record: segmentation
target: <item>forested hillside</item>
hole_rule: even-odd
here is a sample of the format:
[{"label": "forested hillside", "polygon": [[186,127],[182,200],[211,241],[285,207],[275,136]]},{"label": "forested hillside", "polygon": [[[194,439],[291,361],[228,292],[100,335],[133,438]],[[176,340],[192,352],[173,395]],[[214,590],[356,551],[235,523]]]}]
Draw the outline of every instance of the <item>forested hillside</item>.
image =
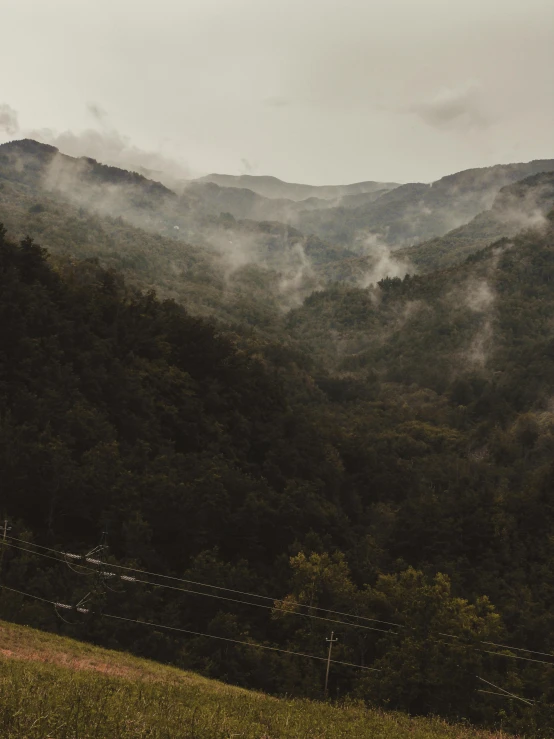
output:
[{"label": "forested hillside", "polygon": [[[551,667],[505,645],[548,653],[553,650],[550,609],[554,420],[550,407],[554,369],[550,338],[553,292],[554,247],[552,230],[496,245],[456,271],[384,282],[369,290],[338,289],[315,295],[288,318],[292,336],[304,331],[304,351],[293,350],[285,333],[281,341],[244,340],[190,315],[179,305],[127,289],[119,275],[92,262],[66,263],[53,270],[44,251],[27,240],[17,246],[3,235],[0,292],[2,506],[12,525],[4,555],[4,583],[54,602],[77,604],[85,595],[88,615],[75,612],[60,622],[53,607],[3,591],[1,616],[79,635],[193,668],[241,684],[297,694],[320,695],[320,668],[291,657],[259,653],[245,646],[225,647],[207,637],[182,638],[163,631],[102,621],[102,608],[129,618],[321,655],[331,627],[340,633],[335,659],[372,666],[379,674],[336,666],[331,691],[351,691],[375,704],[495,724],[502,711],[513,729],[550,725]],[[98,543],[105,530],[109,547],[102,560],[265,597],[269,600],[173,582],[185,592],[167,589],[160,577],[138,577],[146,582],[109,582],[96,564],[69,566],[59,551],[86,554]],[[338,337],[345,327],[365,332],[370,348],[340,356],[317,342],[319,324]],[[538,704],[506,703],[480,692],[478,676]]]},{"label": "forested hillside", "polygon": [[408,259],[418,271],[429,271],[439,268],[448,267],[463,262],[467,257],[503,237],[512,237],[526,228],[535,228],[544,224],[545,216],[554,204],[554,172],[544,172],[526,178],[520,181],[502,188],[496,197],[490,210],[484,210],[468,223],[440,237],[397,252],[396,256],[400,259]]},{"label": "forested hillside", "polygon": [[186,304],[192,312],[267,328],[280,321],[281,311],[298,303],[316,287],[324,282],[327,265],[354,256],[354,252],[303,234],[286,224],[235,219],[231,214],[208,215],[193,197],[178,196],[163,186],[138,175],[88,160],[65,157],[55,149],[29,140],[0,147],[0,215],[11,235],[21,239],[28,235],[38,240],[54,255],[69,258],[96,258],[105,266],[117,269],[134,285],[146,290],[154,289],[161,295]]},{"label": "forested hillside", "polygon": [[303,232],[316,234],[321,238],[340,244],[352,244],[360,234],[364,237],[370,234],[396,249],[409,246],[442,235],[468,222],[482,211],[490,209],[498,192],[501,188],[531,175],[554,170],[554,160],[539,160],[523,164],[499,165],[494,167],[469,170],[444,177],[430,184],[414,183],[406,184],[385,193],[377,199],[351,209],[337,208],[305,213],[298,219],[298,226]]},{"label": "forested hillside", "polygon": [[[425,257],[449,267],[419,275],[407,264],[399,277],[386,251],[367,255],[282,224],[209,214],[190,198],[137,175],[88,160],[65,159],[53,148],[24,141],[0,150],[0,237],[0,516],[9,522],[1,565],[0,617],[58,631],[192,669],[250,688],[320,698],[328,637],[335,631],[330,697],[349,695],[377,706],[470,721],[538,736],[554,735],[554,649],[551,572],[554,562],[554,339],[554,242],[551,174],[538,174],[492,195],[504,179],[521,174],[517,165],[450,181],[450,198],[458,187],[468,203],[493,206],[466,228],[482,235],[484,247],[456,265],[464,249],[454,244],[448,261],[431,250]],[[537,218],[516,225],[511,213],[528,215],[537,204]],[[376,199],[402,197],[402,187]]]}]

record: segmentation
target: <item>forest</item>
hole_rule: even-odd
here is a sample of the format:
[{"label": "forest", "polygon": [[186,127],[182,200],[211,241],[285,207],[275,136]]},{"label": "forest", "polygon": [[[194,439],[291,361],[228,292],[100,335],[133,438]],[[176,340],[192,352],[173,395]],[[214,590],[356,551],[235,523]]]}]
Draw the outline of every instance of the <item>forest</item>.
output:
[{"label": "forest", "polygon": [[[316,267],[356,256],[315,236],[292,232],[316,265],[304,271],[300,294],[283,292],[285,266],[276,259],[285,233],[277,227],[210,215],[209,229],[262,233],[264,259],[243,265],[226,280],[225,262],[200,240],[193,246],[122,218],[36,192],[29,179],[5,178],[0,184],[0,214],[10,228],[0,230],[0,515],[10,523],[2,547],[0,617],[146,656],[236,684],[279,694],[321,698],[324,667],[297,654],[325,655],[331,630],[337,638],[329,690],[332,700],[349,696],[379,707],[473,722],[537,736],[554,736],[554,580],[554,210],[537,227],[497,240],[444,269],[379,279],[366,286],[323,279]],[[176,274],[167,266],[169,250],[194,269]],[[34,233],[41,222],[48,250]],[[83,248],[87,233],[97,236]]]}]

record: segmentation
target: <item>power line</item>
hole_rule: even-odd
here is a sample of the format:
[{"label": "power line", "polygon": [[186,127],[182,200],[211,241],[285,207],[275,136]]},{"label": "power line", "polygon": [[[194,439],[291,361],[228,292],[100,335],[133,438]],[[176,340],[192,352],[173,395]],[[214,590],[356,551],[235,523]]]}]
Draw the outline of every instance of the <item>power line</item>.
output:
[{"label": "power line", "polygon": [[534,703],[530,701],[508,691],[488,681],[477,675],[476,678],[489,686],[494,688],[502,693],[494,693],[497,695],[503,695],[503,697],[511,697],[521,701],[533,707]]},{"label": "power line", "polygon": [[[272,603],[283,600],[283,598],[276,598],[246,591],[211,584],[163,574],[123,565],[110,563],[109,566],[150,576],[162,578],[199,586],[233,593],[271,601]],[[324,608],[315,606],[313,607],[294,601],[288,601],[293,605],[305,608],[311,608],[314,610],[366,621],[383,624],[400,628],[406,628],[403,624],[368,617]],[[22,540],[15,537],[8,536],[7,539],[19,542],[52,552],[62,556],[67,555],[77,559],[85,559],[96,564],[106,564],[98,560],[92,560],[88,555],[84,556],[71,554],[47,547]]]},{"label": "power line", "polygon": [[282,612],[289,615],[300,616],[356,628],[358,628],[385,633],[390,633],[397,634],[397,632],[392,632],[387,629],[382,629],[361,624],[355,624],[339,620],[324,617],[313,614],[292,611],[284,608],[262,604],[254,603],[250,603],[246,601],[219,595],[208,593],[204,593],[166,584],[155,583],[137,578],[133,578],[135,582],[185,593],[193,594],[203,596],[235,603],[243,604],[272,611]]},{"label": "power line", "polygon": [[[283,608],[245,601],[211,593],[205,593],[161,583],[153,582],[134,577],[118,575],[121,580],[197,595],[289,614],[324,621],[354,628],[359,628],[398,636],[400,634],[389,629],[381,629],[374,627],[322,617],[315,614],[293,611]],[[197,584],[203,587],[238,593],[244,593],[252,596],[270,600],[269,597],[232,589],[156,573],[111,563],[107,564],[98,559],[63,552],[50,548],[32,544],[47,551],[54,552],[60,556],[54,557],[12,544],[11,541],[5,541],[8,546],[69,565],[67,556],[75,561],[83,559],[96,567],[101,565],[173,580],[180,582]],[[488,650],[469,644],[463,644],[464,648],[470,648],[480,652],[504,658],[554,666],[554,662],[546,661]],[[493,642],[481,640],[477,643],[514,651],[519,651],[542,656],[550,656],[554,658],[554,654],[513,647]],[[411,627],[345,613],[350,618],[359,618],[374,622],[396,625],[404,629],[411,629]],[[89,572],[79,572],[70,567],[75,572],[80,575],[93,574],[98,571],[93,568],[82,565],[78,565]],[[462,637],[440,632],[437,635],[462,642]],[[342,612],[317,607],[313,609],[332,614],[338,614]],[[452,646],[434,637],[428,637],[428,640]],[[307,608],[307,606],[293,601],[291,605],[297,605]],[[7,536],[8,540],[28,542]],[[103,573],[109,576],[117,576],[114,572]],[[275,599],[280,603],[284,599]]]},{"label": "power line", "polygon": [[514,651],[521,651],[542,656],[548,656],[554,658],[554,654],[521,648],[514,647],[506,645],[498,644],[493,642],[487,641],[481,641],[482,644],[495,646],[501,648],[508,649]]},{"label": "power line", "polygon": [[[267,645],[258,644],[241,640],[193,631],[179,627],[174,627],[106,613],[97,613],[100,617],[179,633],[226,642],[248,647],[327,663],[327,674],[330,664],[334,664],[374,672],[381,672],[381,670],[353,663],[331,659],[331,649],[327,657],[309,654]],[[58,614],[58,608],[74,610],[83,613],[90,613],[90,611],[79,606],[88,599],[90,593],[86,596],[74,607],[15,589],[4,585],[5,590],[54,606]],[[516,699],[529,706],[534,707],[534,702],[513,693],[477,675],[476,678],[495,690],[476,689],[476,692],[493,695],[499,697]],[[330,641],[331,648],[333,640],[333,632]]]},{"label": "power line", "polygon": [[[345,626],[384,633],[390,633],[397,634],[389,629],[383,629],[363,624],[358,624],[303,612],[298,612],[277,606],[250,602],[239,599],[212,593],[206,593],[175,586],[164,583],[158,583],[133,577],[130,581],[157,587],[206,597],[250,606],[272,611],[282,612],[286,614],[315,619]],[[64,560],[37,552],[12,544],[8,541],[8,545],[14,548],[29,552],[38,556],[47,556],[63,564]],[[77,574],[89,574],[97,571],[82,565],[81,566],[89,570],[89,573],[80,573],[70,566],[66,559],[65,563]],[[88,558],[84,560],[98,564],[106,565],[106,563]],[[143,572],[140,570],[135,570],[132,568],[123,568],[130,571]],[[112,565],[111,563],[107,566],[116,568],[119,565]],[[207,584],[198,583],[207,587],[213,587]],[[326,609],[318,608],[321,612]],[[334,611],[326,611],[329,613],[334,613]],[[111,575],[115,573],[107,573]]]},{"label": "power line", "polygon": [[[63,564],[63,563],[68,564],[63,558],[63,552],[56,552],[60,555],[62,555],[62,559],[60,556],[56,557],[40,552],[34,551],[34,550],[19,546],[14,544],[9,541],[6,541],[6,545],[12,548],[32,554],[36,556],[40,556]],[[88,568],[93,572],[92,568]],[[12,539],[12,536],[7,538]],[[48,550],[51,551],[57,551],[55,550]]]},{"label": "power line", "polygon": [[57,605],[56,603],[50,600],[31,594],[3,585],[3,589],[37,600],[51,605]]},{"label": "power line", "polygon": [[[516,655],[509,655],[499,652],[482,649],[474,646],[473,648],[483,653],[489,654],[502,657],[550,665],[554,666],[554,662],[533,659],[528,657],[523,657]],[[513,651],[522,651],[531,654],[535,654],[543,656],[550,656],[554,658],[554,654],[536,651],[523,648],[517,648],[489,641],[479,640],[477,643],[484,645],[488,645],[495,646],[501,649],[505,649]],[[439,632],[439,636],[445,637],[459,641],[461,641],[463,637]]]},{"label": "power line", "polygon": [[[102,617],[172,631],[239,644],[253,648],[265,650],[327,662],[327,657],[323,657],[265,645],[198,632],[182,628],[144,621],[100,612],[96,614]],[[27,597],[58,607],[90,613],[87,609],[79,609],[77,606],[73,607],[66,604],[59,603],[12,588],[5,586],[5,589],[23,596]],[[380,672],[378,669],[352,663],[335,660],[331,660],[331,663],[352,667],[369,671]]]},{"label": "power line", "polygon": [[539,660],[527,657],[523,657],[516,655],[510,655],[504,654],[500,652],[495,652],[487,650],[480,649],[481,652],[492,655],[501,657],[514,659],[529,662],[547,665],[554,666],[554,662],[550,662],[542,660]]},{"label": "power line", "polygon": [[[103,616],[120,620],[169,630],[173,631],[182,632],[198,636],[212,638],[248,646],[255,648],[263,649],[317,660],[327,662],[327,657],[321,657],[265,645],[254,644],[249,642],[195,632],[177,627],[172,627],[139,620],[110,615],[111,614],[102,614]],[[331,660],[331,663],[377,672],[381,670],[351,663],[334,660]]]}]

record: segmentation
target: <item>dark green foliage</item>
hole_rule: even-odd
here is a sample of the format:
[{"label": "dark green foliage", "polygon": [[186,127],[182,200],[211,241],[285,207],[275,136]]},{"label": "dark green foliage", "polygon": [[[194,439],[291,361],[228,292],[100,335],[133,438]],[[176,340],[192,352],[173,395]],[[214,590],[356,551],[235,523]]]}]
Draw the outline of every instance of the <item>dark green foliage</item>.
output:
[{"label": "dark green foliage", "polygon": [[[191,314],[177,303],[127,286],[119,273],[92,259],[51,265],[46,251],[27,239],[17,245],[0,235],[0,512],[10,517],[16,535],[62,550],[89,552],[107,529],[112,561],[278,599],[289,613],[135,584],[118,593],[93,584],[63,566],[8,547],[4,553],[4,582],[49,599],[75,603],[92,589],[94,609],[245,641],[251,640],[321,655],[331,627],[341,631],[336,659],[374,665],[383,671],[375,681],[347,667],[333,669],[332,694],[351,692],[375,704],[508,726],[522,732],[538,725],[548,737],[553,667],[478,652],[485,640],[553,653],[551,569],[554,564],[554,418],[550,404],[553,393],[554,240],[552,232],[523,234],[511,243],[496,244],[458,268],[426,276],[386,279],[368,290],[337,285],[312,294],[303,305],[275,323],[272,340],[255,330],[233,332]],[[66,627],[49,608],[4,592],[0,600],[0,615],[184,665],[233,682],[273,691],[320,696],[322,675],[319,666],[199,637],[182,639],[138,624],[122,628],[93,615]],[[364,631],[295,615],[300,602],[324,615],[333,610],[399,624],[400,634]],[[541,704],[535,711],[477,692],[476,674]]]}]

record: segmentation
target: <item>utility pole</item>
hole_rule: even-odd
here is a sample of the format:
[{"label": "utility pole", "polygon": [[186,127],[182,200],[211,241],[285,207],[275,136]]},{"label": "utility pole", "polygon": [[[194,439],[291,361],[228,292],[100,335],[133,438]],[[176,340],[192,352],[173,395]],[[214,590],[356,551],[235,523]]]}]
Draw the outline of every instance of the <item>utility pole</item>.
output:
[{"label": "utility pole", "polygon": [[334,638],[334,631],[331,632],[331,637],[326,639],[329,644],[328,655],[327,659],[326,672],[325,682],[324,697],[327,698],[328,692],[328,683],[330,667],[331,660],[332,648],[333,644],[338,641],[338,638]]}]

